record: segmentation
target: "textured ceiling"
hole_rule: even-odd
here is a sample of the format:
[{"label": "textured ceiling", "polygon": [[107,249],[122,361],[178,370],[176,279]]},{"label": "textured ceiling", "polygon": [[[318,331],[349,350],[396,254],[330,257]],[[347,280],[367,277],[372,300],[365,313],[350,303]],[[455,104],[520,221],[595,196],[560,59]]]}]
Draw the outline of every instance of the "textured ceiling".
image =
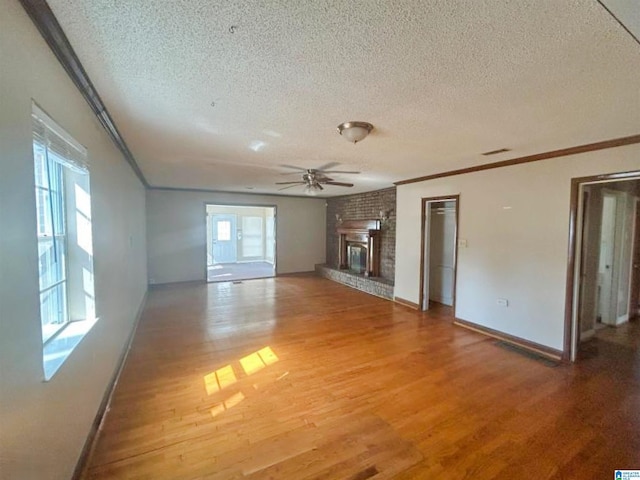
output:
[{"label": "textured ceiling", "polygon": [[[480,0],[404,1],[395,0],[307,1],[302,0],[215,2],[207,0],[164,1],[48,0],[51,7],[151,185],[236,191],[277,192],[274,182],[296,177],[281,177],[283,163],[310,168],[337,161],[342,169],[363,171],[361,175],[336,175],[334,180],[355,182],[355,188],[326,187],[325,195],[340,195],[390,186],[392,181],[640,133],[640,47],[596,0],[523,0],[511,2]],[[337,134],[335,126],[350,119],[372,122],[376,128],[364,142],[352,146]],[[512,151],[485,158],[479,153],[506,147]],[[291,188],[282,194],[301,194],[303,189]]]}]

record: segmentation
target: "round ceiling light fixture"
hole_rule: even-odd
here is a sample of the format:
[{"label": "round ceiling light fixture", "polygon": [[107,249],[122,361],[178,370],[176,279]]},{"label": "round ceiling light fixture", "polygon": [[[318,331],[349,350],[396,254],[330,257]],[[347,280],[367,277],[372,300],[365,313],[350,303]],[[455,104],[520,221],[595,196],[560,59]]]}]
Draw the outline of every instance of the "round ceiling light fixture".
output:
[{"label": "round ceiling light fixture", "polygon": [[355,144],[363,140],[372,130],[374,128],[373,125],[367,122],[355,121],[350,121],[340,124],[337,128],[338,132],[348,141]]}]

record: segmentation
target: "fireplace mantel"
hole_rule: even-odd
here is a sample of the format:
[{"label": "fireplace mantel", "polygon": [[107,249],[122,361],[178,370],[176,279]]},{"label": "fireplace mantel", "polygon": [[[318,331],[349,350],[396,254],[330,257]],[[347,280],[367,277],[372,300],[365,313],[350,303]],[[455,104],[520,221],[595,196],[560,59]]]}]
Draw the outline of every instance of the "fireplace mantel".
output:
[{"label": "fireplace mantel", "polygon": [[340,269],[349,269],[347,252],[349,243],[357,243],[366,245],[367,249],[365,276],[378,277],[380,274],[380,220],[355,220],[342,222],[337,228],[337,232],[339,236],[339,253],[338,260]]}]

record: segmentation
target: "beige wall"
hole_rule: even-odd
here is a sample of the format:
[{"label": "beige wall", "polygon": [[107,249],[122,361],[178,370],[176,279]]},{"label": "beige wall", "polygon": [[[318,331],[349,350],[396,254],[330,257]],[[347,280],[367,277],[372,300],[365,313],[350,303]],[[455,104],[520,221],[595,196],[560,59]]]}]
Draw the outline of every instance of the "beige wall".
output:
[{"label": "beige wall", "polygon": [[[16,0],[0,0],[0,232],[0,414],[0,479],[25,480],[69,479],[72,473],[108,384],[132,327],[146,290],[145,190],[99,125],[93,114]],[[49,382],[43,382],[41,333],[39,315],[39,297],[31,117],[32,98],[88,150],[91,176],[96,306],[100,319]]]},{"label": "beige wall", "polygon": [[[467,241],[467,248],[460,248],[458,253],[456,317],[560,350],[563,345],[565,285],[566,279],[571,178],[599,174],[640,169],[640,145],[634,145],[503,168],[442,178],[397,187],[397,243],[395,295],[418,304],[419,295],[421,198],[455,194],[460,194],[459,238]],[[497,298],[509,299],[508,308],[496,305]]]},{"label": "beige wall", "polygon": [[147,196],[148,271],[150,283],[166,283],[186,281],[203,281],[205,277],[206,247],[205,204],[225,204],[277,206],[276,228],[276,262],[277,274],[312,271],[316,263],[325,263],[325,234],[326,208],[324,199],[228,193],[166,190],[148,190]]}]

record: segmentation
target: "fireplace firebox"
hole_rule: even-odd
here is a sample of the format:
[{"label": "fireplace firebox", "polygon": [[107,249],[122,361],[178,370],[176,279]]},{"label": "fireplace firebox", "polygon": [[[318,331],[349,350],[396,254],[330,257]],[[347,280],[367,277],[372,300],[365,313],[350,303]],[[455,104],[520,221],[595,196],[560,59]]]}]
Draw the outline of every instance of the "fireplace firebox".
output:
[{"label": "fireplace firebox", "polygon": [[347,270],[367,276],[376,277],[380,275],[380,220],[356,220],[354,221],[345,221],[338,226],[337,231],[339,235],[339,268]]},{"label": "fireplace firebox", "polygon": [[367,264],[367,249],[366,245],[361,244],[357,243],[348,243],[347,247],[348,259],[348,267],[349,271],[359,274],[363,274],[366,272]]}]

